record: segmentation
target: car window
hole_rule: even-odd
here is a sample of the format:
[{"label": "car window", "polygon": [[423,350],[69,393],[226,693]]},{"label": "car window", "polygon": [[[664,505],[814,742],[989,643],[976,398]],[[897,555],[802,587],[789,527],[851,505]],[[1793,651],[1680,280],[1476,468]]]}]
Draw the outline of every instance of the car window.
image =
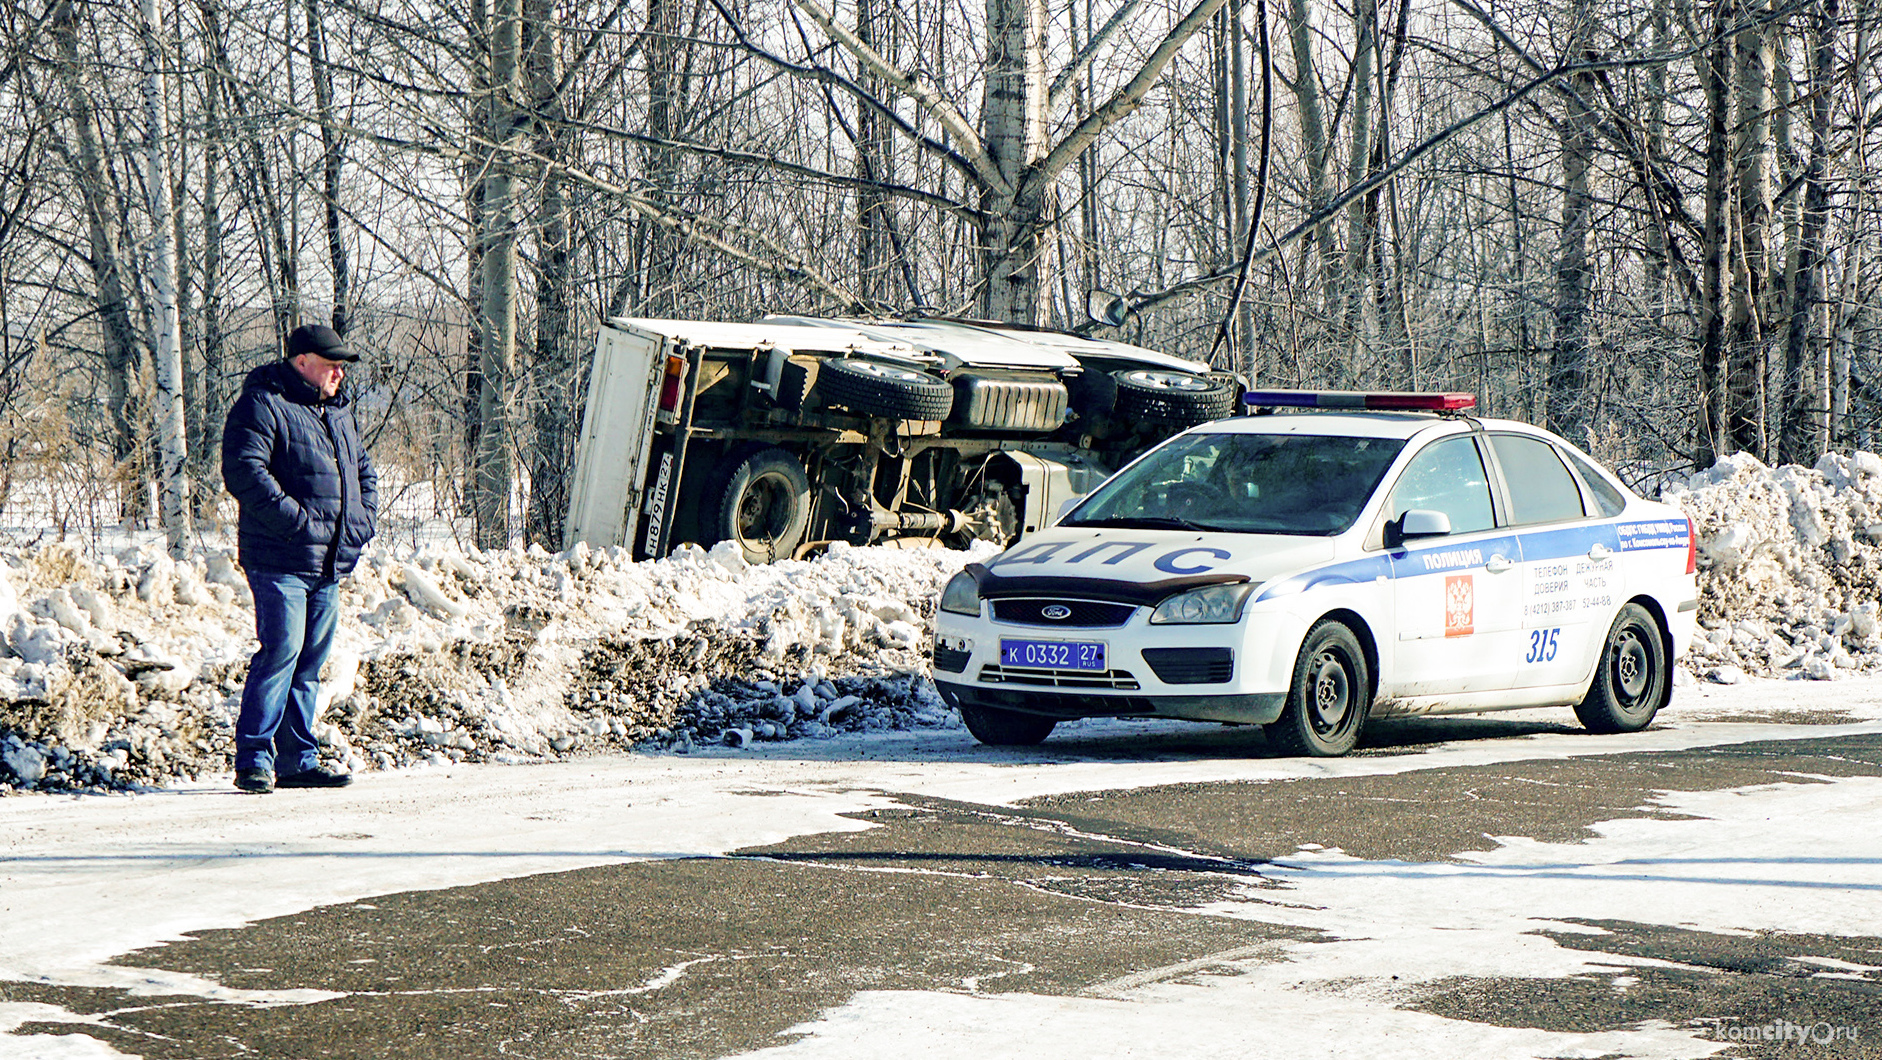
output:
[{"label": "car window", "polygon": [[1587,460],[1574,451],[1565,449],[1564,453],[1580,473],[1581,477],[1590,489],[1601,515],[1608,518],[1617,515],[1626,507],[1626,495]]},{"label": "car window", "polygon": [[1094,491],[1061,525],[1166,526],[1237,532],[1332,536],[1350,527],[1404,443],[1397,439],[1229,433],[1184,434],[1162,445]]},{"label": "car window", "polygon": [[1523,435],[1495,434],[1489,437],[1501,468],[1510,503],[1512,524],[1522,525],[1582,518],[1584,514],[1579,488],[1553,446],[1540,439]]},{"label": "car window", "polygon": [[1394,487],[1388,505],[1388,516],[1396,519],[1408,509],[1424,509],[1442,512],[1449,517],[1454,534],[1493,528],[1494,517],[1488,480],[1481,458],[1472,437],[1456,436],[1435,441],[1414,456]]}]

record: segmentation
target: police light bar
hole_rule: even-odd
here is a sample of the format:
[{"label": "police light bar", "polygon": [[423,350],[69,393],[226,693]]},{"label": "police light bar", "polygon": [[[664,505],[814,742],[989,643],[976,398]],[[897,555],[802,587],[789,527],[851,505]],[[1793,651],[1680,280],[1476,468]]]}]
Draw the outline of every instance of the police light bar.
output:
[{"label": "police light bar", "polygon": [[1456,392],[1377,392],[1286,390],[1250,390],[1244,396],[1244,404],[1254,408],[1299,408],[1445,411],[1475,408],[1476,402],[1475,394]]}]

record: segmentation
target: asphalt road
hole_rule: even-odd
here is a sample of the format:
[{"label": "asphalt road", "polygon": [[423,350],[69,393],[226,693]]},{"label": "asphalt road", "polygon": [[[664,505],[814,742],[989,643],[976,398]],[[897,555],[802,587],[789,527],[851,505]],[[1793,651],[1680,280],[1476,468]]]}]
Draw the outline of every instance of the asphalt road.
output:
[{"label": "asphalt road", "polygon": [[[603,866],[328,906],[120,956],[115,963],[199,975],[243,990],[321,989],[337,996],[314,1004],[255,1007],[186,996],[130,998],[121,990],[0,981],[0,1000],[41,1002],[107,1018],[83,1031],[125,1053],[157,1058],[722,1057],[780,1043],[782,1033],[868,990],[914,990],[1103,997],[1162,978],[1209,974],[1275,958],[1278,943],[1314,943],[1313,930],[1195,910],[1254,888],[1284,889],[1260,869],[1313,843],[1371,860],[1440,863],[1496,845],[1487,835],[1579,843],[1599,821],[1660,815],[1651,794],[1882,776],[1882,735],[1869,734],[1342,777],[1190,784],[1058,795],[1001,807],[894,792],[892,804],[860,814],[873,828],[810,835],[726,855]],[[1560,946],[1639,961],[1624,992],[1597,975],[1524,979],[1455,977],[1420,993],[1412,1008],[1452,1019],[1505,1027],[1579,1031],[1629,1029],[1657,1019],[1678,1028],[1727,1010],[1751,1026],[1770,1019],[1854,1029],[1831,1043],[1727,1044],[1719,1056],[1882,1056],[1882,938],[1715,933],[1616,919],[1542,932]],[[1471,732],[1487,740],[1537,731],[1485,721],[1473,729],[1406,722],[1378,728],[1363,755],[1416,756],[1429,740]],[[1805,973],[1802,957],[1868,970],[1831,980]],[[71,1024],[26,1024],[17,1033],[70,1034]]]}]

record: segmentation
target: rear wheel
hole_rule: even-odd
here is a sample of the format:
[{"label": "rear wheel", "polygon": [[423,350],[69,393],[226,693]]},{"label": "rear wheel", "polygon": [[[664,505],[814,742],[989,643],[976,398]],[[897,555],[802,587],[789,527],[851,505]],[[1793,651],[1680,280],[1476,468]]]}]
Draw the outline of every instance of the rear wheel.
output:
[{"label": "rear wheel", "polygon": [[1039,744],[1051,733],[1056,724],[1055,719],[997,708],[964,704],[958,706],[963,721],[971,734],[982,744],[997,746],[1030,746]]},{"label": "rear wheel", "polygon": [[736,540],[746,561],[760,563],[789,558],[805,538],[809,515],[809,482],[802,465],[793,454],[779,447],[769,446],[748,451],[742,458],[733,453],[734,464],[722,490],[714,527],[716,540]]},{"label": "rear wheel", "polygon": [[1286,753],[1318,757],[1334,757],[1346,754],[1358,743],[1370,706],[1370,673],[1363,649],[1350,628],[1330,618],[1317,623],[1307,634],[1298,657],[1282,717],[1263,728],[1269,740]]},{"label": "rear wheel", "polygon": [[1645,608],[1631,602],[1622,608],[1608,634],[1594,678],[1585,699],[1575,707],[1576,715],[1590,732],[1605,734],[1638,731],[1648,726],[1668,696],[1668,669],[1665,649],[1657,622]]}]

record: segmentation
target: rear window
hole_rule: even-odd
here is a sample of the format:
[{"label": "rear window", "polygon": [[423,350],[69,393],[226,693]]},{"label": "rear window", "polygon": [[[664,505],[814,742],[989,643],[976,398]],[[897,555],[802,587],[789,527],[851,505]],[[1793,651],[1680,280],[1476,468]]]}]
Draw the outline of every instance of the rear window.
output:
[{"label": "rear window", "polygon": [[1198,433],[1179,436],[1156,449],[1093,492],[1061,525],[1171,527],[1235,532],[1330,536],[1350,528],[1404,443],[1399,439],[1228,433]]},{"label": "rear window", "polygon": [[1567,457],[1579,472],[1584,482],[1588,487],[1602,516],[1611,517],[1619,514],[1626,507],[1626,495],[1588,461],[1572,450],[1564,450]]},{"label": "rear window", "polygon": [[1525,435],[1493,434],[1490,439],[1503,475],[1510,502],[1512,524],[1519,525],[1579,519],[1584,516],[1580,489],[1554,447],[1543,440]]}]

